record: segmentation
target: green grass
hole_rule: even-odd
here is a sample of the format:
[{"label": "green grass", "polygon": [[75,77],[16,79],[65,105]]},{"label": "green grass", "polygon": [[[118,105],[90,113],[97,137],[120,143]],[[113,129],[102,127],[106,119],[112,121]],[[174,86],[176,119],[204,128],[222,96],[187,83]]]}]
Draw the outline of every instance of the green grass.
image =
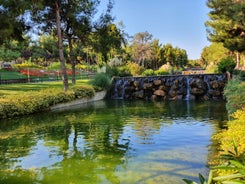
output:
[{"label": "green grass", "polygon": [[27,78],[27,76],[23,75],[19,72],[11,71],[4,70],[0,70],[0,78],[1,80],[14,79],[20,79]]},{"label": "green grass", "polygon": [[[57,82],[50,82],[34,83],[16,84],[0,85],[0,99],[2,95],[19,95],[24,92],[33,91],[39,91],[43,89],[52,88],[58,88],[62,89],[63,87],[63,82],[61,81]],[[91,79],[85,79],[81,80],[77,80],[76,82],[76,85],[83,84],[89,84],[90,80]],[[69,83],[69,87],[73,86],[72,85],[70,81]]]}]

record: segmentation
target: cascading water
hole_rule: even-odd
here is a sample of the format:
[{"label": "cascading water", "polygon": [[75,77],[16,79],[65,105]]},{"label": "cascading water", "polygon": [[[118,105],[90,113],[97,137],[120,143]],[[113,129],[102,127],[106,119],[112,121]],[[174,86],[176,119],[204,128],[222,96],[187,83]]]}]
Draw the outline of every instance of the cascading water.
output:
[{"label": "cascading water", "polygon": [[207,100],[212,99],[216,100],[219,99],[223,99],[223,92],[226,81],[227,83],[227,78],[225,74],[199,74],[195,75],[180,75],[162,76],[140,77],[125,77],[121,78],[119,77],[114,78],[112,86],[110,93],[110,98],[115,99],[141,99],[164,100],[187,100],[202,99]]},{"label": "cascading water", "polygon": [[187,77],[186,78],[186,95],[185,100],[190,100],[190,82],[191,78]]}]

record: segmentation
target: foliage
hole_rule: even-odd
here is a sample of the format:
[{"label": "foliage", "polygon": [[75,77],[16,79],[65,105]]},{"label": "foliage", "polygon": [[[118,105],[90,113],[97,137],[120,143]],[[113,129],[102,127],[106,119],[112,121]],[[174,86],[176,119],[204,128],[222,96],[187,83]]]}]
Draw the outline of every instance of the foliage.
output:
[{"label": "foliage", "polygon": [[121,66],[117,68],[118,72],[118,76],[122,77],[131,76],[132,76],[131,71],[128,65],[124,66]]},{"label": "foliage", "polygon": [[0,60],[3,61],[11,62],[12,61],[16,61],[21,55],[21,51],[25,48],[25,44],[27,43],[21,43],[15,40],[10,40],[12,41],[5,41],[0,47]]},{"label": "foliage", "polygon": [[[223,150],[224,153],[230,153],[231,149],[233,146],[235,147],[236,155],[238,156],[245,152],[245,128],[244,124],[245,120],[245,107],[242,107],[244,108],[238,110],[230,116],[234,119],[228,122],[228,129],[219,133],[212,137],[216,140],[220,141],[220,149]],[[238,143],[237,145],[234,146],[234,142],[234,141]]]},{"label": "foliage", "polygon": [[169,63],[162,65],[156,72],[157,75],[162,75],[171,74],[173,70],[173,67],[169,64],[171,63]]},{"label": "foliage", "polygon": [[0,99],[0,119],[3,118],[11,118],[15,116],[27,115],[30,114],[48,109],[50,106],[63,102],[67,102],[73,100],[77,98],[90,97],[94,95],[94,91],[92,87],[86,86],[77,86],[72,89],[66,92],[64,92],[60,87],[59,89],[55,88],[45,89],[38,91],[29,92],[23,93],[19,95],[11,95],[5,96]]},{"label": "foliage", "polygon": [[25,12],[26,8],[29,4],[24,0],[20,0],[18,1],[18,5],[17,7],[15,2],[9,1],[0,0],[1,7],[0,10],[0,45],[6,41],[10,40],[14,39],[12,40],[24,41],[24,38],[22,33],[31,29],[31,26],[27,24],[24,20],[25,20],[25,16],[27,12]]},{"label": "foliage", "polygon": [[[60,70],[61,68],[61,63],[59,62],[53,62],[49,67],[48,65],[48,69],[51,70]],[[71,69],[71,65],[67,64],[66,63],[66,67],[67,69]]]},{"label": "foliage", "polygon": [[244,111],[245,109],[241,110],[239,110],[233,114],[233,118],[236,118],[233,120],[228,122],[228,130],[226,131],[221,132],[213,136],[214,139],[219,141],[220,142],[221,158],[220,163],[218,166],[214,167],[214,171],[217,175],[214,179],[214,181],[224,181],[237,182],[239,183],[245,179],[245,143],[244,138],[245,140],[245,136],[244,129],[245,131],[244,122],[245,118]]},{"label": "foliage", "polygon": [[146,66],[146,62],[147,60],[151,60],[152,54],[151,49],[152,35],[146,31],[147,32],[140,32],[136,34],[135,35],[133,38],[131,47],[132,49],[132,57],[133,59],[139,66],[144,67]]},{"label": "foliage", "polygon": [[218,65],[213,63],[212,61],[210,64],[208,64],[205,70],[205,73],[209,74],[210,72],[210,74],[217,73],[218,73]]},{"label": "foliage", "polygon": [[22,69],[33,68],[41,68],[41,66],[35,64],[30,62],[31,61],[27,62],[24,62],[20,64],[14,64],[13,67],[18,69],[18,70]]},{"label": "foliage", "polygon": [[221,42],[225,45],[223,46],[229,49],[229,50],[234,51],[243,52],[245,49],[244,45],[245,45],[244,33],[245,31],[245,21],[244,16],[245,8],[245,4],[243,0],[207,0],[207,6],[212,9],[211,10],[209,14],[210,20],[206,22],[206,27],[207,25],[209,35],[209,39],[214,42]]},{"label": "foliage", "polygon": [[111,80],[109,76],[107,74],[103,73],[96,73],[94,78],[91,82],[93,86],[100,87],[102,89],[107,89],[109,88],[111,84]]},{"label": "foliage", "polygon": [[150,69],[145,70],[142,74],[142,76],[153,76],[155,74],[154,70]]},{"label": "foliage", "polygon": [[238,110],[239,109],[243,109],[241,108],[245,107],[245,83],[237,79],[234,79],[229,81],[224,90],[224,94],[227,100],[227,102],[226,106],[229,113],[230,114]]},{"label": "foliage", "polygon": [[217,64],[219,63],[221,59],[228,57],[229,53],[229,51],[228,49],[224,47],[222,43],[212,43],[211,45],[206,47],[202,50],[201,57],[203,61],[206,65],[210,65],[212,62],[213,64]]},{"label": "foliage", "polygon": [[234,58],[228,57],[223,59],[219,62],[218,67],[218,71],[224,73],[228,71],[228,72],[232,73],[236,65],[236,62],[232,59]]},{"label": "foliage", "polygon": [[128,61],[127,66],[132,76],[137,76],[141,75],[141,74],[143,70],[143,68],[139,65],[135,63],[131,62],[129,62]]},{"label": "foliage", "polygon": [[165,62],[163,64],[169,63],[171,65],[175,67],[182,67],[186,65],[188,61],[188,59],[186,51],[183,49],[177,48],[179,47],[174,47],[170,44],[165,44],[167,45],[163,45],[163,47],[161,49],[162,60]]},{"label": "foliage", "polygon": [[[200,184],[211,184],[212,182],[212,173],[211,170],[208,178],[208,181],[205,179],[203,175],[199,174],[199,178]],[[185,179],[183,179],[184,182],[188,184],[197,184],[197,183],[191,180]]]},{"label": "foliage", "polygon": [[[245,108],[236,111],[232,116],[234,119],[228,122],[228,129],[214,135],[212,139],[219,141],[219,148],[221,151],[220,159],[220,163],[216,166],[211,169],[209,176],[208,181],[205,180],[203,176],[199,174],[200,184],[217,183],[228,183],[233,184],[231,183],[243,184],[245,180],[245,128],[244,124],[245,118]],[[184,179],[187,184],[198,184],[190,180]]]}]

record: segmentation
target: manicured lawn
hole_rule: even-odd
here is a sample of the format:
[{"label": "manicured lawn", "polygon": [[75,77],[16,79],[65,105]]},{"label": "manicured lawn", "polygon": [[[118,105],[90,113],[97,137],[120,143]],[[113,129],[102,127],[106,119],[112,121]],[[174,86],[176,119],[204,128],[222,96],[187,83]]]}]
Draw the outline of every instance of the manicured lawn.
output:
[{"label": "manicured lawn", "polygon": [[26,75],[22,75],[20,72],[10,71],[4,70],[0,70],[0,78],[1,80],[12,79],[20,79],[27,78],[27,77]]},{"label": "manicured lawn", "polygon": [[[49,88],[63,88],[63,84],[62,81],[58,81],[60,82],[46,82],[34,83],[16,84],[0,85],[0,99],[2,95],[19,95],[24,92],[33,91],[38,91],[42,89]],[[76,85],[83,84],[89,84],[90,79],[84,79],[82,80],[78,80],[76,81]],[[69,83],[69,87],[73,86],[72,85],[70,81]]]}]

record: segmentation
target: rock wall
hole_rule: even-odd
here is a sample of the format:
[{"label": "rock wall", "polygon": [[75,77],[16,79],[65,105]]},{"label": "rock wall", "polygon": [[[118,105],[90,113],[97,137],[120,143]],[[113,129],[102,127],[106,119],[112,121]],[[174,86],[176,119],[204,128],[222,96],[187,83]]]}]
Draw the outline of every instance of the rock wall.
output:
[{"label": "rock wall", "polygon": [[163,100],[190,100],[201,99],[208,100],[213,99],[215,100],[220,99],[224,99],[223,92],[225,85],[227,82],[227,78],[225,74],[201,74],[197,75],[186,75],[164,76],[138,77],[115,77],[113,80],[112,87],[109,93],[110,98],[115,99],[142,99]]}]

